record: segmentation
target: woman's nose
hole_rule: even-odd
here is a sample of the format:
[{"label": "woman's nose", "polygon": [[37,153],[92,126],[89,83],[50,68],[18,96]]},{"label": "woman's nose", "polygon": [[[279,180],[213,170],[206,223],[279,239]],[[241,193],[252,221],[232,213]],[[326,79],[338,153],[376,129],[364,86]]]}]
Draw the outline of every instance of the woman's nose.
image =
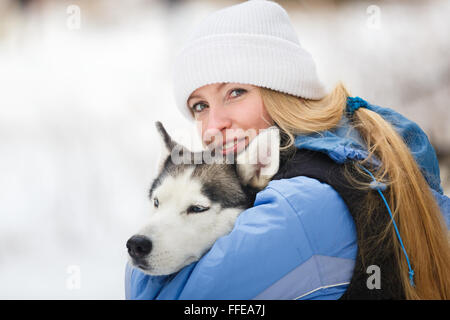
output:
[{"label": "woman's nose", "polygon": [[204,143],[207,145],[215,141],[215,139],[223,139],[222,135],[226,129],[231,128],[232,120],[226,112],[222,110],[215,108],[211,108],[209,111],[208,118],[206,119],[207,123],[204,124],[203,139]]}]

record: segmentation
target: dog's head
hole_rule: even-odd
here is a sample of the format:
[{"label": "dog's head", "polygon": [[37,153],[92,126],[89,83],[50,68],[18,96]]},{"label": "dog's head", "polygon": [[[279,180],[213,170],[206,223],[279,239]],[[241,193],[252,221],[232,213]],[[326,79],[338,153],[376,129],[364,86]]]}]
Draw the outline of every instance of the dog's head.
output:
[{"label": "dog's head", "polygon": [[163,275],[175,273],[185,266],[200,259],[212,246],[217,239],[227,234],[231,231],[238,216],[245,209],[252,206],[256,193],[265,187],[278,170],[279,162],[279,133],[277,128],[272,127],[263,131],[253,139],[245,149],[239,153],[234,162],[222,156],[215,157],[215,153],[210,150],[199,152],[192,152],[171,139],[161,123],[156,123],[164,147],[159,166],[159,173],[152,183],[149,194],[152,207],[147,223],[139,232],[128,240],[127,245],[131,263],[150,275]]}]

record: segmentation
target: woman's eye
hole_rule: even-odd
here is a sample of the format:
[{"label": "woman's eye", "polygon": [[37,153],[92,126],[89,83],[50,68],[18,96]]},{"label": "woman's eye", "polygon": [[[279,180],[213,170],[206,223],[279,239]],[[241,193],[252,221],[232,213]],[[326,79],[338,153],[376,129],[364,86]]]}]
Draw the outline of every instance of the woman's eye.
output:
[{"label": "woman's eye", "polygon": [[206,108],[206,105],[203,103],[197,103],[193,105],[192,109],[194,113],[197,113],[203,111],[204,108]]},{"label": "woman's eye", "polygon": [[[200,103],[195,103],[192,107],[192,111],[195,113],[199,113],[203,111],[207,106],[207,105],[202,102],[198,102]],[[247,90],[239,88],[238,88],[231,90],[230,95],[234,98],[241,95],[247,91]],[[234,91],[238,93],[233,95]]]},{"label": "woman's eye", "polygon": [[193,205],[189,207],[187,211],[188,215],[190,213],[198,213],[203,212],[209,210],[209,207],[205,207],[196,205]]},{"label": "woman's eye", "polygon": [[246,91],[245,89],[236,88],[238,89],[234,89],[231,91],[231,95],[233,92],[240,92],[242,93],[237,95],[238,96],[243,95],[241,94],[247,92]]},{"label": "woman's eye", "polygon": [[157,198],[154,198],[154,207],[157,208],[158,208],[159,204],[159,202]]}]

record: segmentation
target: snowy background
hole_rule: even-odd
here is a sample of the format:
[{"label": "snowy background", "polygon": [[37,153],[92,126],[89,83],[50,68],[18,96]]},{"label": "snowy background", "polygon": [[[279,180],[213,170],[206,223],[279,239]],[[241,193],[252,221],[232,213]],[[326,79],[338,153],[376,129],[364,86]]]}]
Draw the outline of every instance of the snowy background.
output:
[{"label": "snowy background", "polygon": [[[176,110],[170,81],[171,61],[197,23],[212,11],[241,1],[152,1],[32,0],[26,1],[0,0],[0,299],[124,299],[124,269],[127,258],[125,243],[145,219],[149,204],[147,194],[159,155],[159,142],[153,122],[160,119],[175,139],[184,144],[198,146],[195,130]],[[427,132],[440,158],[441,176],[446,193],[450,195],[450,19],[450,1],[277,1],[286,8],[303,44],[315,57],[320,77],[330,90],[341,79],[355,96],[360,96],[372,103],[397,110],[418,123]]]}]

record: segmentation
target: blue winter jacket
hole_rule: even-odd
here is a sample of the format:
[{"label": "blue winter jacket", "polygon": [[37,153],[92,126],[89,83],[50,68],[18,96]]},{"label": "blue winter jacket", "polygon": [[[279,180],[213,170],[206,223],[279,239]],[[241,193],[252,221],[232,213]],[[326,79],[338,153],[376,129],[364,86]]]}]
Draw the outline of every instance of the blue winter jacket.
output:
[{"label": "blue winter jacket", "polygon": [[[351,279],[357,253],[356,230],[351,214],[340,195],[329,185],[305,176],[299,176],[294,178],[271,181],[266,188],[258,193],[253,206],[240,214],[231,233],[218,239],[210,250],[197,262],[192,263],[175,274],[164,276],[150,276],[127,264],[125,275],[126,299],[338,299],[345,291]],[[406,142],[420,167],[446,219],[447,227],[450,227],[450,199],[444,195],[440,183],[439,168],[435,152],[426,135],[417,125],[391,109],[379,107],[366,102],[367,108],[378,113],[393,125]],[[296,136],[296,147],[322,152],[338,163],[367,157],[367,152],[357,131],[349,125],[348,119],[344,116],[340,125],[335,129],[317,134]]]}]

